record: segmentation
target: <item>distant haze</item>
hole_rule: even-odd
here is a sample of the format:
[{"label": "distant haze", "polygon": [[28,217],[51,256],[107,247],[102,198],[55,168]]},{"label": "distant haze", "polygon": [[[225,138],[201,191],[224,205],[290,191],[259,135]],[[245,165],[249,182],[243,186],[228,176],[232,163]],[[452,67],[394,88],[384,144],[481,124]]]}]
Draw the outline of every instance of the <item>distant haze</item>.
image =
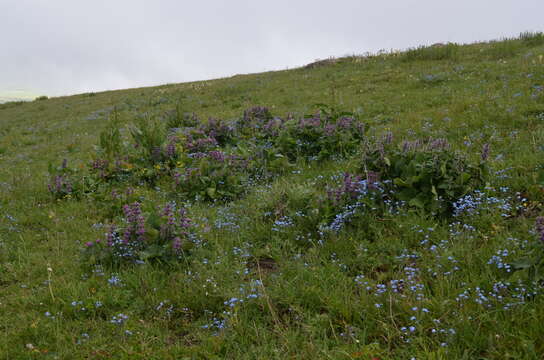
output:
[{"label": "distant haze", "polygon": [[0,58],[0,100],[10,93],[57,95],[225,77],[239,73],[259,72],[300,66],[319,58],[403,48],[448,41],[462,43],[516,36],[524,30],[544,31],[544,0],[465,0],[451,1],[429,0],[393,0],[371,1],[363,0],[329,1],[301,0],[251,1],[113,0],[78,1],[70,0],[1,0],[0,5],[0,32],[2,36]]},{"label": "distant haze", "polygon": [[30,91],[22,89],[18,89],[14,90],[8,90],[0,91],[0,103],[9,102],[9,101],[28,100],[32,100],[38,96],[40,96],[38,94],[30,92]]}]

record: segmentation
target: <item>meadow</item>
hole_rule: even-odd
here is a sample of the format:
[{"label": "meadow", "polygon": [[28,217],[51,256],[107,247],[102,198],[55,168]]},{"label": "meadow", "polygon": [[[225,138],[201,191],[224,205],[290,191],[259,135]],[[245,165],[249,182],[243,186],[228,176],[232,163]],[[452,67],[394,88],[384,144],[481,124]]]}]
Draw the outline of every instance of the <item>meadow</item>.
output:
[{"label": "meadow", "polygon": [[464,45],[442,44],[395,52],[349,56],[319,61],[300,68],[205,81],[50,98],[43,96],[31,102],[0,103],[0,359],[542,359],[544,343],[544,34],[523,32],[518,38]]}]

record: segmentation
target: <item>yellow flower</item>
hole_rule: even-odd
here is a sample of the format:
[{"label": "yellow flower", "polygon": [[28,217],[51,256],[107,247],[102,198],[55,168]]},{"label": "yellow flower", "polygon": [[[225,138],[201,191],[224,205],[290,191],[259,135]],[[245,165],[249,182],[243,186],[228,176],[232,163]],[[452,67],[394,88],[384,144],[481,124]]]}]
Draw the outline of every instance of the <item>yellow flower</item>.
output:
[{"label": "yellow flower", "polygon": [[154,166],[156,170],[160,170],[161,168],[162,167],[158,164]]}]

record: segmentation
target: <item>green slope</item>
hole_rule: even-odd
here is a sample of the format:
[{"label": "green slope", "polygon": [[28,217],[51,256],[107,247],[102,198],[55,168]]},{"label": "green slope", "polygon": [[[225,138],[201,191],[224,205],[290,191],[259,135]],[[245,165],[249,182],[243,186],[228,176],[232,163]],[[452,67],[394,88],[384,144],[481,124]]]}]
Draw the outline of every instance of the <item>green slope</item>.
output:
[{"label": "green slope", "polygon": [[[25,103],[0,104],[0,332],[0,354],[7,359],[48,358],[133,358],[152,359],[208,358],[457,359],[538,359],[543,352],[544,314],[541,279],[531,269],[507,271],[509,264],[542,254],[535,222],[543,212],[544,90],[544,36],[525,34],[518,39],[460,46],[449,45],[418,49],[403,53],[341,58],[302,68],[207,81],[59,97]],[[470,163],[479,163],[483,144],[490,144],[489,175],[480,188],[488,197],[471,205],[478,210],[467,215],[439,217],[413,206],[346,224],[342,231],[319,238],[315,229],[295,216],[300,210],[312,215],[320,206],[338,175],[360,171],[361,153],[319,161],[296,158],[283,174],[247,187],[232,201],[201,202],[172,189],[172,181],[161,177],[152,185],[140,181],[101,183],[95,193],[55,199],[46,187],[50,181],[49,164],[56,168],[66,159],[75,179],[89,175],[89,162],[96,158],[100,135],[116,117],[127,149],[132,141],[128,127],[144,114],[149,122],[178,107],[181,112],[196,113],[203,122],[210,117],[228,120],[240,119],[245,109],[264,105],[274,116],[296,118],[315,113],[320,102],[352,113],[368,126],[367,143],[375,145],[391,131],[395,147],[405,140],[445,138],[451,145],[449,153],[462,153]],[[148,210],[172,200],[186,205],[197,235],[203,241],[179,261],[93,266],[83,252],[85,243],[103,239],[110,223],[123,224],[121,206],[138,199]],[[124,193],[131,186],[135,194],[115,200],[110,192]]]}]

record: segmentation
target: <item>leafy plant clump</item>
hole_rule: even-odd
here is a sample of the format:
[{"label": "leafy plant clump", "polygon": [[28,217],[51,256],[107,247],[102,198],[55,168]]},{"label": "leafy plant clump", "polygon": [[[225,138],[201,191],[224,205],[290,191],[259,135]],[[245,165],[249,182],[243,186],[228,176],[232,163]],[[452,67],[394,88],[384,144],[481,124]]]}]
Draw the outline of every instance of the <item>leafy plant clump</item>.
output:
[{"label": "leafy plant clump", "polygon": [[79,188],[77,180],[73,175],[74,171],[68,168],[67,163],[67,159],[64,159],[60,167],[55,167],[51,164],[49,164],[49,174],[50,178],[47,187],[49,191],[53,198],[58,200],[63,199],[67,199],[71,198],[76,195]]},{"label": "leafy plant clump", "polygon": [[323,111],[311,117],[305,117],[298,120],[292,119],[284,123],[275,142],[280,153],[287,155],[292,160],[301,157],[312,160],[325,160],[337,157],[341,158],[354,153],[364,139],[365,131],[365,126],[354,117],[352,113],[340,113]]},{"label": "leafy plant clump", "polygon": [[93,264],[98,263],[102,264],[119,265],[123,263],[140,263],[148,261],[169,261],[182,259],[194,245],[197,239],[192,226],[192,221],[187,215],[187,210],[182,207],[177,207],[175,203],[168,203],[162,208],[153,208],[144,213],[140,201],[122,206],[124,215],[120,224],[111,224],[104,238],[85,244],[85,253],[88,263]]},{"label": "leafy plant clump", "polygon": [[250,178],[249,173],[248,161],[235,155],[230,155],[218,150],[194,153],[188,154],[185,158],[185,162],[188,166],[180,168],[173,174],[176,190],[191,198],[195,197],[203,200],[232,199],[244,192]]},{"label": "leafy plant clump", "polygon": [[241,118],[231,121],[224,121],[212,118],[205,122],[200,122],[195,116],[189,117],[180,115],[180,108],[168,113],[162,120],[141,117],[129,126],[131,141],[129,145],[123,145],[116,116],[101,135],[96,158],[91,162],[90,171],[97,180],[107,183],[128,182],[135,184],[146,183],[153,185],[159,182],[170,183],[172,188],[181,195],[189,199],[231,200],[246,192],[251,184],[283,173],[297,161],[337,159],[355,153],[364,138],[365,126],[350,113],[342,112],[321,104],[321,111],[316,115],[295,120],[291,115],[286,119],[274,117],[266,107],[254,107],[246,110]]},{"label": "leafy plant clump", "polygon": [[433,214],[445,215],[452,214],[453,204],[460,197],[484,185],[488,172],[485,160],[487,154],[482,154],[482,161],[476,164],[470,162],[459,154],[451,150],[445,139],[430,139],[425,141],[404,142],[400,147],[390,144],[381,143],[367,151],[364,155],[362,161],[362,170],[368,173],[370,171],[375,172],[382,180],[389,180],[387,184],[394,199],[405,203],[416,208],[429,211]]},{"label": "leafy plant clump", "polygon": [[544,216],[540,216],[536,218],[535,225],[535,232],[537,241],[532,241],[526,256],[516,259],[508,265],[515,272],[521,273],[518,277],[527,278],[538,283],[544,283]]}]

